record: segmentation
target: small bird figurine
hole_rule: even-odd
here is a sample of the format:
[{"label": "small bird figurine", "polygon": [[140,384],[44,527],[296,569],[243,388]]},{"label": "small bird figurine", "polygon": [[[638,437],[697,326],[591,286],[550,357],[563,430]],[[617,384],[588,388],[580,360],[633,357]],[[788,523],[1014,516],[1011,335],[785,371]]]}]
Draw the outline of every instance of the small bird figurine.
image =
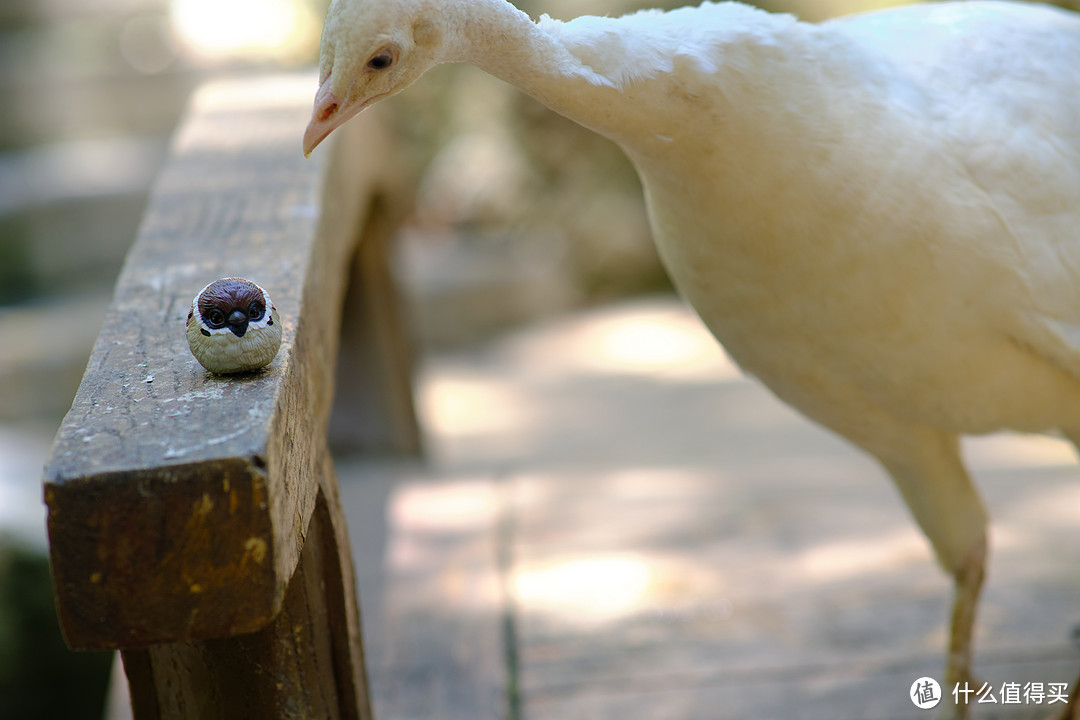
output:
[{"label": "small bird figurine", "polygon": [[273,360],[281,344],[282,332],[278,314],[267,292],[255,283],[243,278],[229,277],[209,283],[195,297],[187,317],[187,337],[190,350],[197,360],[209,371],[220,374],[229,374],[259,369]]}]

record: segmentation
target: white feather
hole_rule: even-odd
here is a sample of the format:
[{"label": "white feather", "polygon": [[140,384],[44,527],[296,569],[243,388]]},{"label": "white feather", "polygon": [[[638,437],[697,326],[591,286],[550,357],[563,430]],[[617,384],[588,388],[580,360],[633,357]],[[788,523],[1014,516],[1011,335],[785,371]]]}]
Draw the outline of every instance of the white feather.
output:
[{"label": "white feather", "polygon": [[598,83],[619,89],[675,70],[677,66],[702,74],[714,74],[722,61],[724,46],[733,42],[772,44],[777,21],[784,19],[793,24],[795,20],[792,16],[772,15],[748,6],[707,2],[698,7],[677,9],[672,11],[644,10],[618,18],[584,16],[565,22],[542,15],[538,24],[540,29],[551,36],[586,68],[603,80]]}]

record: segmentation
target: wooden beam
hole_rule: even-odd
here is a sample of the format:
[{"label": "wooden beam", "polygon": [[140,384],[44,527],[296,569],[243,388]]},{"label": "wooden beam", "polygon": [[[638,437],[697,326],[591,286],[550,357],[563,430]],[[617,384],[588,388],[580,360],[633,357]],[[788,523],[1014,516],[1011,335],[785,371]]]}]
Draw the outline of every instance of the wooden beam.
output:
[{"label": "wooden beam", "polygon": [[[201,640],[257,631],[270,623],[282,607],[319,491],[347,271],[371,198],[379,193],[381,170],[392,162],[390,145],[370,112],[344,127],[336,144],[305,161],[298,146],[316,82],[308,75],[212,84],[199,92],[177,137],[170,162],[156,184],[144,222],[119,279],[116,292],[75,401],[61,427],[45,471],[45,491],[54,578],[62,627],[69,644],[76,649],[128,647]],[[280,353],[265,370],[242,376],[223,377],[207,374],[188,352],[183,327],[192,296],[206,283],[229,274],[249,277],[267,289],[279,309],[285,334]]]},{"label": "wooden beam", "polygon": [[403,188],[378,199],[369,213],[363,236],[351,264],[349,286],[345,297],[335,397],[329,428],[329,441],[333,450],[342,452],[413,457],[422,455],[422,443],[412,398],[413,363],[412,344],[407,331],[406,313],[392,270],[391,247],[394,233],[404,212],[409,190]]},{"label": "wooden beam", "polygon": [[326,455],[317,503],[309,525],[299,563],[286,594],[282,610],[270,624],[256,632],[235,637],[173,643],[123,651],[125,669],[128,675],[134,716],[140,720],[231,720],[235,718],[317,718],[329,720],[371,720],[355,599],[352,563],[332,465]]}]

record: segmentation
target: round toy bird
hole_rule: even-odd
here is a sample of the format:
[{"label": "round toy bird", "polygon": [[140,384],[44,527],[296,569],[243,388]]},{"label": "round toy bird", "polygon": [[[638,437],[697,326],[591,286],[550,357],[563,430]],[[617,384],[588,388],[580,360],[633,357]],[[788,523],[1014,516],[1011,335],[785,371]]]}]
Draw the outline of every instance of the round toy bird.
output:
[{"label": "round toy bird", "polygon": [[195,297],[187,317],[187,337],[190,350],[197,360],[209,371],[220,374],[229,374],[259,369],[272,361],[280,347],[282,332],[278,314],[267,292],[255,283],[243,278],[229,277],[209,283]]}]

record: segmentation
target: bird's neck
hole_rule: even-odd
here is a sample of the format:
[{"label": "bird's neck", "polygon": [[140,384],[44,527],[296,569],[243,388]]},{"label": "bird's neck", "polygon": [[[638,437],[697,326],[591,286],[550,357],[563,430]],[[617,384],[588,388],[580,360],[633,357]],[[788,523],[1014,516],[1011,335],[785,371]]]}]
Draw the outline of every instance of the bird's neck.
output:
[{"label": "bird's neck", "polygon": [[745,84],[747,80],[740,66],[757,64],[756,53],[772,53],[775,37],[797,24],[790,16],[772,15],[733,1],[667,12],[647,11],[619,18],[584,17],[565,23],[545,17],[537,22],[505,0],[432,0],[440,3],[449,20],[442,62],[468,62],[513,85],[560,114],[619,143],[629,151],[646,151],[650,144],[662,146],[687,129],[682,105],[694,104],[699,96],[730,82]]},{"label": "bird's neck", "polygon": [[513,85],[553,110],[598,133],[617,140],[633,107],[608,78],[588,66],[562,39],[531,19],[527,14],[504,0],[472,0],[468,2],[440,0],[444,12],[449,13],[449,32],[444,45],[442,62],[465,62]]}]

